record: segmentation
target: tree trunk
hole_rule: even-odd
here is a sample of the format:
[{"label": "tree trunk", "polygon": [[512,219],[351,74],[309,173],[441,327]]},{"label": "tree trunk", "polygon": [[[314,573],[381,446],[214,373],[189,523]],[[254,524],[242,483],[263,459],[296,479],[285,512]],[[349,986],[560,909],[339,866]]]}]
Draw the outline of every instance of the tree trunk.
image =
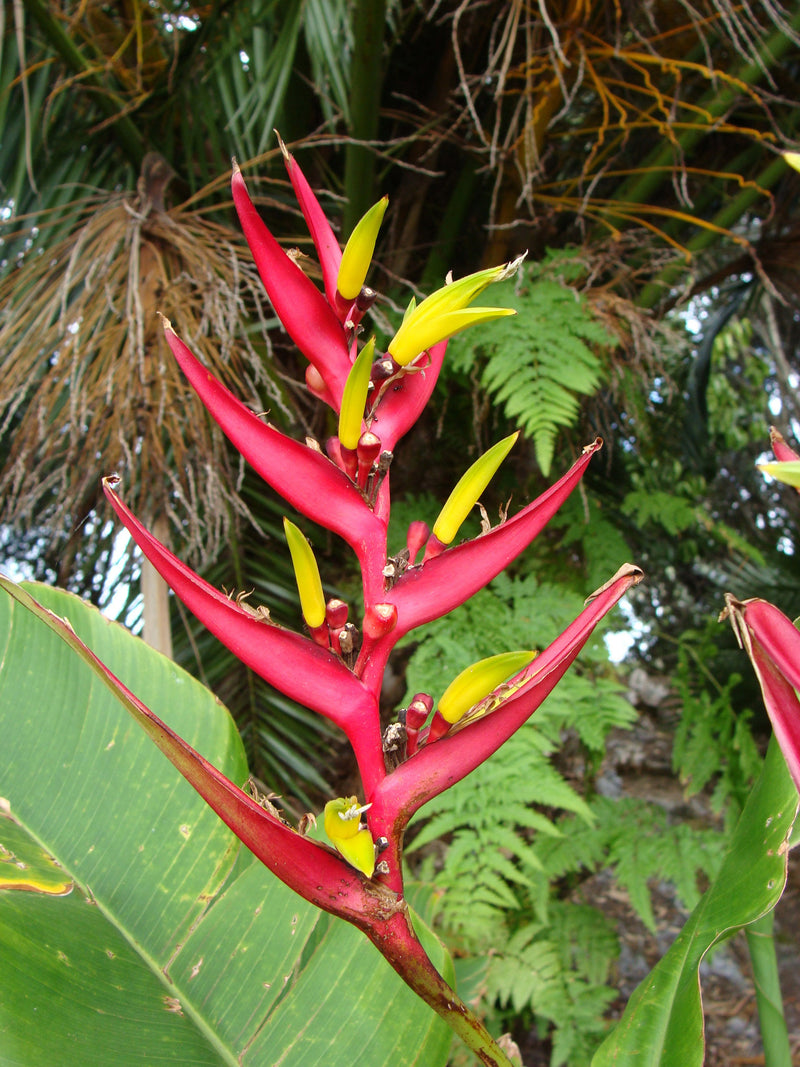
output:
[{"label": "tree trunk", "polygon": [[[141,589],[143,600],[143,637],[148,644],[172,659],[172,645],[169,602],[169,588],[164,580],[147,559],[143,559],[141,574]],[[154,520],[150,527],[155,537],[165,545],[168,541],[169,532],[167,519],[163,516]]]}]

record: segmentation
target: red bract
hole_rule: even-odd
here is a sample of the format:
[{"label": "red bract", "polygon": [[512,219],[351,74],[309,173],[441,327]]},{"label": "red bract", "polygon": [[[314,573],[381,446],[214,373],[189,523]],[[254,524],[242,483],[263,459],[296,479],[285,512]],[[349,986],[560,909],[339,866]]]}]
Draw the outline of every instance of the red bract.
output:
[{"label": "red bract", "polygon": [[330,306],[334,307],[336,302],[337,276],[342,257],[341,250],[328,220],[300,168],[281,142],[281,148],[291,183],[310,233],[319,259],[322,271],[325,295]]},{"label": "red bract", "polygon": [[[341,601],[325,603],[313,549],[294,525],[286,522],[303,610],[312,630],[310,638],[278,627],[265,615],[215,589],[179,561],[137,521],[106,481],[105,494],[135,540],[185,605],[243,661],[277,689],[340,726],[352,746],[362,784],[364,805],[353,796],[328,802],[329,819],[342,818],[348,832],[332,821],[338,848],[352,860],[357,851],[359,871],[332,850],[308,840],[261,807],[207,763],[108,674],[127,707],[179,769],[261,861],[308,900],[360,926],[405,980],[445,1018],[486,1063],[508,1063],[491,1038],[435,971],[414,934],[403,899],[402,840],[409,818],[421,805],[467,775],[502,745],[535,711],[570,666],[598,622],[642,574],[628,564],[594,596],[574,622],[541,655],[452,726],[445,722],[433,733],[421,728],[433,698],[423,693],[416,702],[408,747],[389,771],[385,763],[378,706],[387,658],[398,639],[419,625],[442,616],[483,588],[528,546],[578,484],[601,440],[588,445],[568,472],[536,500],[479,537],[452,546],[429,536],[424,522],[411,523],[406,551],[387,559],[387,531],[391,502],[388,473],[396,444],[417,420],[432,392],[445,357],[446,341],[412,358],[413,340],[404,339],[404,366],[375,351],[365,407],[360,419],[370,353],[360,359],[349,385],[341,431],[347,447],[334,437],[322,449],[295,441],[250,411],[204,368],[166,322],[166,336],[172,352],[205,406],[246,460],[293,508],[344,539],[354,552],[362,572],[361,639]],[[234,201],[264,284],[279,318],[310,363],[306,378],[312,391],[338,412],[358,347],[356,324],[375,295],[364,289],[344,311],[336,282],[341,253],[317,200],[293,158],[285,153],[287,169],[323,267],[324,295],[281,248],[258,215],[237,168],[233,176]],[[473,276],[455,290],[460,313],[475,293],[510,272],[500,268]],[[445,287],[430,304],[418,336],[446,335],[433,320],[453,303]],[[375,871],[369,851],[370,834],[377,847]],[[478,320],[495,309],[475,309]],[[415,561],[427,540],[422,563]]]},{"label": "red bract", "polygon": [[730,620],[739,642],[749,656],[760,685],[765,705],[776,737],[796,786],[800,792],[800,705],[796,690],[800,689],[800,633],[790,620],[771,604],[761,599],[752,599],[740,602],[729,594],[726,598],[726,607],[722,617]]},{"label": "red bract", "polygon": [[775,427],[770,427],[770,440],[776,459],[780,462],[794,462],[800,460],[800,456],[796,453],[786,443],[783,437]]},{"label": "red bract", "polygon": [[533,540],[558,510],[579,482],[592,456],[603,445],[599,438],[584,449],[583,454],[563,478],[516,515],[478,537],[447,549],[421,566],[408,568],[384,598],[398,609],[398,626],[371,650],[368,658],[362,654],[359,666],[366,681],[375,684],[377,675],[382,675],[389,654],[399,638],[415,628],[444,615],[467,600],[504,570]]},{"label": "red bract", "polygon": [[[544,701],[573,662],[597,624],[630,588],[642,579],[641,569],[626,564],[610,582],[590,598],[585,609],[566,630],[523,671],[508,683],[511,693],[505,701],[498,699],[497,707],[478,720],[432,744],[425,746],[383,780],[371,798],[373,806],[369,819],[375,832],[394,842],[402,842],[402,834],[411,816],[424,804],[466,776],[489,757],[523,725]],[[393,884],[401,891],[398,856],[398,880]]]},{"label": "red bract", "polygon": [[364,573],[374,573],[385,565],[386,545],[386,524],[377,517],[356,485],[329,459],[320,452],[287,436],[255,415],[201,365],[184,343],[166,322],[165,329],[166,338],[181,368],[202,401],[231,442],[263,479],[300,513],[342,537],[353,549]]},{"label": "red bract", "polygon": [[[772,604],[757,598],[741,601],[727,593],[726,606],[721,616],[730,620],[740,646],[747,652],[756,674],[772,727],[795,784],[800,792],[800,704],[797,693],[800,688],[800,632],[792,622]],[[787,444],[779,432],[771,426],[770,440],[778,465],[782,463],[796,464],[800,458]]]},{"label": "red bract", "polygon": [[278,317],[294,342],[318,372],[336,404],[340,403],[345,380],[351,364],[350,351],[342,324],[329,304],[311,281],[281,247],[262,221],[249,196],[241,173],[235,168],[232,180],[233,197],[237,212],[260,276]]}]

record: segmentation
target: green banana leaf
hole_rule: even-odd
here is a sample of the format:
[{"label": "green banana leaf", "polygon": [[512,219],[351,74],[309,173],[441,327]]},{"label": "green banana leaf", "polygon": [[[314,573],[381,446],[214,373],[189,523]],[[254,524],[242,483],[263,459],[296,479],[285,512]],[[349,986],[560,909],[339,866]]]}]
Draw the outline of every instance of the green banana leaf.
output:
[{"label": "green banana leaf", "polygon": [[[444,1065],[452,1036],[446,1025],[409,990],[370,943],[355,928],[323,914],[295,895],[254,859],[161,754],[85,662],[32,612],[0,593],[0,1059],[4,1067],[44,1067],[88,1063],[96,1067],[241,1064],[252,1067],[372,1064]],[[26,586],[41,604],[68,620],[78,635],[153,710],[235,782],[243,783],[248,775],[242,745],[228,712],[198,681],[74,596],[42,586]],[[434,960],[446,976],[452,973],[449,956],[417,923]]]},{"label": "green banana leaf", "polygon": [[782,895],[786,882],[788,843],[798,806],[798,795],[776,741],[771,740],[761,774],[742,813],[717,878],[700,901],[673,945],[633,994],[619,1023],[593,1057],[592,1067],[684,1067],[702,1067],[704,1059],[704,1034],[699,965],[711,947],[771,911]]}]

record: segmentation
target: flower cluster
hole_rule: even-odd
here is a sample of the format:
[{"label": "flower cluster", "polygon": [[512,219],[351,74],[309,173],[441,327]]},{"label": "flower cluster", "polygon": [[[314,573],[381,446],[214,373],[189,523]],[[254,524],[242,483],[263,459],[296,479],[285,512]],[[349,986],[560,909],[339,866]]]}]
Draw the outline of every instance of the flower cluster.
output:
[{"label": "flower cluster", "polygon": [[338,415],[338,434],[324,445],[295,441],[246,407],[205,368],[165,321],[166,337],[174,356],[206,408],[244,458],[296,511],[342,538],[356,554],[362,577],[362,600],[354,621],[346,603],[325,600],[314,554],[302,531],[287,519],[285,525],[307,633],[295,633],[212,587],[182,563],[141,525],[115,492],[116,479],[105,479],[105,494],[143,552],[182,601],[233,653],[275,688],[341,727],[351,744],[361,780],[362,796],[330,799],[323,819],[333,850],[297,831],[217,772],[140,704],[141,721],[177,766],[258,858],[307,900],[358,925],[418,992],[443,1014],[454,1009],[454,995],[435,972],[415,936],[403,900],[402,841],[409,819],[423,804],[471,772],[513,734],[541,704],[575,658],[597,623],[642,574],[629,564],[588,600],[585,609],[547,649],[506,652],[471,667],[438,695],[419,694],[390,728],[391,739],[381,735],[378,702],[386,662],[397,641],[412,629],[448,613],[486,585],[528,546],[579,482],[600,441],[589,444],[568,472],[539,498],[474,539],[455,544],[460,526],[516,440],[516,433],[497,443],[473,464],[453,490],[431,531],[424,522],[412,522],[403,549],[390,557],[387,547],[391,465],[397,444],[421,414],[436,384],[449,336],[469,326],[513,313],[505,308],[471,306],[478,294],[516,269],[516,262],[449,282],[418,305],[413,299],[385,354],[377,350],[374,337],[363,343],[361,322],[377,295],[364,284],[387,201],[383,199],[362,218],[343,251],[295,159],[284,151],[286,167],[321,263],[324,292],[319,289],[271,235],[251,200],[237,166],[232,179],[234,204],[266,290],[282,325],[308,361],[305,380],[310,391]]}]

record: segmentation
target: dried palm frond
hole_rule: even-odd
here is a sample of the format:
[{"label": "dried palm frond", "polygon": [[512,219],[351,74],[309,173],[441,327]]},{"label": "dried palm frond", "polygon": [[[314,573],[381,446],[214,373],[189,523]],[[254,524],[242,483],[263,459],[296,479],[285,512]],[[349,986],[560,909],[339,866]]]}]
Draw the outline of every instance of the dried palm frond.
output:
[{"label": "dried palm frond", "polygon": [[[451,37],[464,102],[456,126],[467,128],[494,180],[492,215],[496,246],[486,257],[492,262],[501,257],[508,230],[525,213],[531,218],[565,213],[615,236],[634,225],[646,229],[690,258],[687,238],[700,227],[714,228],[711,219],[720,205],[743,188],[744,175],[759,172],[750,159],[741,172],[734,170],[744,149],[756,149],[766,164],[774,160],[774,148],[790,139],[795,126],[789,81],[779,61],[800,45],[800,12],[769,0],[740,6],[717,0],[642,5],[542,0],[497,5],[498,13],[481,68],[468,68],[461,55],[478,28],[472,3],[462,0],[453,16]],[[770,181],[752,183],[761,213],[771,210]],[[716,227],[716,235],[732,239],[731,223]]]},{"label": "dried palm frond", "polygon": [[[76,221],[54,246],[27,251],[19,267],[0,282],[0,365],[3,383],[0,392],[0,522],[66,531],[86,517],[99,497],[101,476],[116,472],[123,478],[132,506],[144,516],[170,518],[175,537],[198,562],[212,558],[229,533],[232,509],[242,509],[221,433],[211,423],[172,359],[157,313],[163,314],[209,366],[258,410],[281,403],[278,388],[267,372],[269,349],[258,278],[238,233],[204,215],[201,196],[169,210],[162,199],[171,173],[162,158],[148,154],[136,192],[91,192],[71,205]],[[256,313],[254,332],[242,324]]]}]

